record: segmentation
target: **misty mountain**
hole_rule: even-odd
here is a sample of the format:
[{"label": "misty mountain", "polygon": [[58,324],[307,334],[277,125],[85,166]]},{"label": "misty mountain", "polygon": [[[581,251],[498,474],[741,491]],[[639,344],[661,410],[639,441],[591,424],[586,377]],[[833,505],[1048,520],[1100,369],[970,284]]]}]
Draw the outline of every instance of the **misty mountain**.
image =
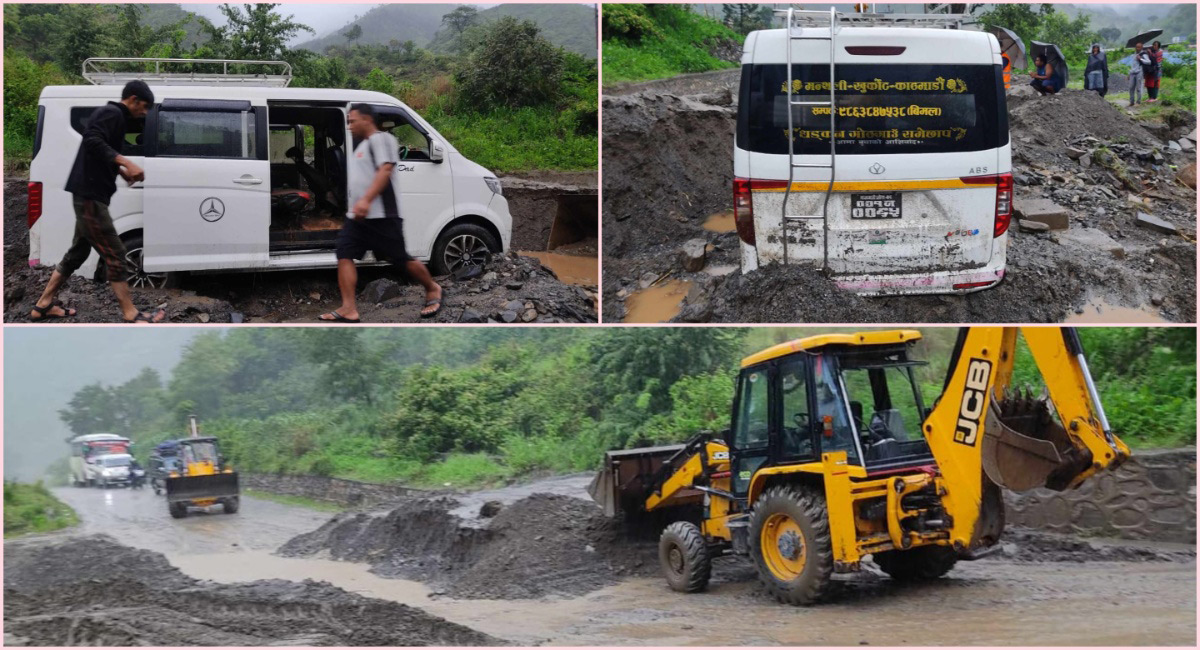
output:
[{"label": "misty mountain", "polygon": [[[331,45],[345,45],[349,42],[342,34],[356,24],[362,26],[362,34],[357,42],[363,44],[387,44],[393,40],[400,42],[411,40],[418,46],[441,52],[449,51],[451,35],[442,29],[441,18],[459,5],[443,4],[391,4],[378,7],[319,38],[302,43],[298,46],[321,53]],[[596,14],[593,6],[569,4],[504,4],[480,10],[477,15],[479,22],[487,22],[507,16],[536,22],[549,42],[593,59],[596,55]]]},{"label": "misty mountain", "polygon": [[[427,46],[441,26],[442,17],[459,5],[453,4],[386,4],[374,8],[360,16],[350,17],[353,5],[345,5],[348,19],[345,23],[315,39],[300,43],[297,47],[322,53],[330,45],[346,45],[349,41],[342,34],[355,25],[361,26],[362,34],[357,42],[363,44],[387,44],[393,40],[400,42],[411,40],[419,47]],[[321,34],[321,26],[312,26]]]},{"label": "misty mountain", "polygon": [[183,28],[187,35],[183,42],[183,47],[188,48],[207,39],[202,32],[203,26],[209,23],[208,19],[186,10],[178,4],[142,4],[144,11],[142,18],[143,24],[156,28],[168,25],[186,19]]}]

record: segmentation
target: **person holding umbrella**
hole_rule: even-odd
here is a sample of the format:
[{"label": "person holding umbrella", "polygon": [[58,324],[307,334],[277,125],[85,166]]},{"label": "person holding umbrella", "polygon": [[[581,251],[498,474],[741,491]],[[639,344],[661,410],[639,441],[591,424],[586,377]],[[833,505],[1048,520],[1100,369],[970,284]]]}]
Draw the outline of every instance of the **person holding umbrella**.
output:
[{"label": "person holding umbrella", "polygon": [[1134,46],[1134,59],[1132,64],[1129,78],[1130,86],[1130,107],[1134,106],[1140,103],[1142,95],[1142,85],[1146,82],[1147,88],[1147,95],[1149,91],[1149,85],[1145,78],[1145,71],[1151,62],[1151,58],[1141,42],[1137,42]]},{"label": "person holding umbrella", "polygon": [[1053,94],[1057,92],[1057,79],[1053,65],[1049,63],[1045,55],[1040,53],[1035,56],[1035,70],[1029,73],[1032,78],[1031,84],[1041,95]]},{"label": "person holding umbrella", "polygon": [[1085,89],[1094,90],[1102,97],[1106,95],[1108,88],[1108,80],[1109,72],[1107,64],[1107,57],[1099,44],[1093,44],[1089,55],[1085,72]]}]

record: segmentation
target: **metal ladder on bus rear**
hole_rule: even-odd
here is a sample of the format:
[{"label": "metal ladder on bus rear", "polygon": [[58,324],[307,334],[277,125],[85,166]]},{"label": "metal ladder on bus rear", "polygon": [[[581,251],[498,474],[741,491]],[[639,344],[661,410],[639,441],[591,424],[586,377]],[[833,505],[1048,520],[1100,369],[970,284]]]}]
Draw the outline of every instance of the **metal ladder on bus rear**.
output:
[{"label": "metal ladder on bus rear", "polygon": [[[818,220],[822,222],[823,257],[822,272],[829,273],[829,226],[827,217],[828,205],[834,184],[836,171],[836,135],[835,44],[838,27],[838,12],[832,6],[828,12],[817,10],[798,10],[791,6],[785,10],[777,10],[776,14],[786,15],[787,41],[786,45],[788,136],[788,180],[782,204],[782,218],[783,264],[789,264],[789,230],[809,221]],[[829,99],[818,101],[800,101],[793,99],[793,43],[804,40],[827,40],[829,44]],[[796,163],[795,156],[794,110],[798,107],[812,107],[827,106],[829,110],[830,155],[828,163]],[[829,169],[829,180],[822,203],[821,213],[814,215],[789,215],[788,206],[796,169]],[[828,17],[828,36],[809,36],[804,33],[805,27],[796,25],[796,17],[814,18],[818,16]],[[823,25],[811,25],[807,27],[823,27]]]}]

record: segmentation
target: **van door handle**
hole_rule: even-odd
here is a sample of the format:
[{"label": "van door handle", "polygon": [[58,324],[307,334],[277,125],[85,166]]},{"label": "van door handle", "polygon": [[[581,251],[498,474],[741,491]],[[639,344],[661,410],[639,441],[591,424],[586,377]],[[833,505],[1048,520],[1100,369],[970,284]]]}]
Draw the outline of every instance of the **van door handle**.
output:
[{"label": "van door handle", "polygon": [[233,182],[243,185],[258,185],[263,183],[262,179],[250,177],[249,175],[233,179]]}]

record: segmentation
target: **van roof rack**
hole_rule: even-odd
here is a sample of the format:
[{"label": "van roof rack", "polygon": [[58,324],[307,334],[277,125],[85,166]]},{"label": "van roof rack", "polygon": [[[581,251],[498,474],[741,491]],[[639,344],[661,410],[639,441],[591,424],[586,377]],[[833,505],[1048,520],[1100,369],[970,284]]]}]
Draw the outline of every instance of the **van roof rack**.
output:
[{"label": "van roof rack", "polygon": [[[237,60],[231,59],[147,58],[131,57],[100,57],[86,59],[82,65],[82,77],[94,85],[120,85],[138,79],[151,83],[166,85],[216,85],[231,84],[287,87],[292,79],[292,66],[284,61]],[[260,66],[273,71],[260,73],[249,73],[242,71],[230,71],[231,66]],[[184,65],[192,66],[190,71],[170,71]],[[196,72],[196,68],[216,69],[220,71]]]},{"label": "van roof rack", "polygon": [[[824,10],[808,10],[796,8],[774,8],[774,14],[787,24],[790,14],[791,28],[830,27],[835,20],[838,26],[880,27],[912,27],[958,29],[975,22],[975,18],[969,14],[971,4],[947,4],[923,5],[928,10],[924,13],[878,13],[874,11],[874,4],[870,4],[871,11],[859,12],[847,12]],[[860,3],[858,7],[866,8],[868,4]]]}]

